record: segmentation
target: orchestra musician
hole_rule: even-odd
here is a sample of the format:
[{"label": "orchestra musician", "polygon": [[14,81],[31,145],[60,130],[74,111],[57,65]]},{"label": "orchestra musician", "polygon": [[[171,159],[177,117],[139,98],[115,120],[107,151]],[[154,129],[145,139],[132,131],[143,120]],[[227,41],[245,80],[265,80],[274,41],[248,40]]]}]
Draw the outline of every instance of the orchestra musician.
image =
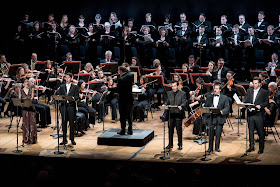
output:
[{"label": "orchestra musician", "polygon": [[133,86],[133,87],[141,89],[146,89],[144,93],[142,94],[138,94],[137,99],[138,100],[134,100],[133,105],[133,120],[138,119],[139,119],[139,122],[144,121],[144,118],[147,117],[147,113],[146,110],[145,110],[149,102],[150,98],[148,92],[149,94],[150,85],[146,83],[145,82],[145,77],[143,74],[139,79],[139,83],[134,85]]},{"label": "orchestra musician", "polygon": [[39,90],[40,88],[40,92],[44,93],[46,91],[46,87],[42,86],[37,86],[34,78],[30,78],[29,80],[31,88],[32,88],[37,91],[35,93],[34,91],[34,96],[33,103],[35,107],[36,111],[38,111],[39,115],[39,117],[36,121],[38,122],[40,127],[43,128],[47,127],[50,123],[51,125],[51,119],[50,108],[49,106],[38,102],[39,98]]},{"label": "orchestra musician", "polygon": [[208,69],[206,70],[206,74],[207,74],[211,83],[213,83],[213,81],[217,79],[217,71],[216,67],[215,62],[211,61],[208,63]]},{"label": "orchestra musician", "polygon": [[[157,99],[158,101],[157,106],[157,110],[160,111],[159,105],[160,107],[162,102],[162,100],[161,102],[162,96],[164,93],[164,89],[162,84],[160,84],[154,83],[150,89],[149,90],[149,95],[151,99],[154,98],[154,94],[156,93],[157,95]],[[156,71],[150,74],[153,76],[162,76],[164,81],[164,82],[168,82],[167,81],[165,77],[165,74],[162,72],[161,65],[160,61],[156,59],[157,60],[157,64],[156,62],[155,65]]]},{"label": "orchestra musician", "polygon": [[[110,90],[112,91],[106,91],[102,93],[107,95],[102,99],[104,100],[99,103],[98,122],[99,123],[104,120],[104,113],[106,105],[106,104],[110,104],[111,108],[112,121],[113,119],[116,123],[118,121],[117,114],[117,109],[118,99],[117,90],[115,89]],[[106,81],[107,81],[108,87],[109,88],[116,88],[117,85],[118,84],[114,83],[113,78],[109,76]]]},{"label": "orchestra musician", "polygon": [[200,66],[196,63],[195,65],[195,62],[194,55],[190,55],[188,58],[188,63],[189,71],[192,73],[199,73]]},{"label": "orchestra musician", "polygon": [[[203,115],[207,118],[207,122],[209,129],[209,147],[207,151],[208,153],[212,153],[214,145],[213,146],[214,136],[215,136],[215,151],[220,152],[221,152],[220,147],[220,139],[224,123],[226,122],[225,117],[229,112],[229,107],[230,109],[228,97],[222,94],[221,91],[222,85],[217,83],[213,85],[213,94],[210,94],[205,101],[205,103],[204,107],[212,107],[220,109],[221,113],[222,114],[211,114],[211,119],[209,115]],[[215,131],[215,135],[214,134]]]},{"label": "orchestra musician", "polygon": [[224,86],[223,84],[223,90],[222,90],[224,95],[225,95],[229,98],[229,102],[230,108],[229,113],[232,113],[233,112],[232,107],[232,105],[234,101],[233,96],[236,92],[236,86],[235,88],[236,81],[233,77],[235,76],[234,72],[230,71],[228,71],[226,75],[227,80],[224,83],[223,81]]},{"label": "orchestra musician", "polygon": [[84,113],[86,118],[86,131],[89,127],[90,129],[90,124],[94,125],[93,126],[94,128],[96,117],[96,110],[88,105],[90,100],[91,100],[92,94],[94,94],[94,91],[87,88],[86,89],[86,84],[84,80],[79,80],[78,84],[79,90],[79,98],[80,96],[78,103],[78,111]]},{"label": "orchestra musician", "polygon": [[254,143],[254,130],[256,129],[258,133],[259,139],[259,149],[258,154],[262,154],[264,150],[264,137],[265,139],[264,132],[264,116],[263,116],[265,111],[264,108],[268,106],[268,102],[269,102],[267,90],[264,90],[261,86],[261,79],[258,77],[254,77],[253,80],[253,88],[249,88],[243,100],[244,103],[250,103],[255,105],[255,107],[253,108],[247,109],[247,119],[249,131],[249,148],[246,152],[251,152],[255,150]]},{"label": "orchestra musician", "polygon": [[[35,107],[33,106],[29,107],[26,107],[22,109],[23,125],[23,143],[32,144],[36,144],[37,142],[37,135],[36,116]],[[23,84],[23,88],[20,91],[18,95],[18,98],[21,99],[29,99],[33,101],[34,99],[34,88],[31,88],[31,84],[29,80],[27,79],[25,79]]]},{"label": "orchestra musician", "polygon": [[62,118],[62,119],[63,141],[59,144],[62,145],[64,145],[68,143],[66,135],[67,135],[67,123],[69,120],[70,132],[69,138],[71,141],[72,145],[76,145],[76,143],[74,140],[74,121],[76,114],[76,105],[75,101],[77,100],[79,99],[79,90],[77,85],[72,84],[72,81],[73,77],[72,73],[66,73],[65,77],[66,83],[61,85],[55,95],[71,96],[76,100],[74,101],[66,102],[64,106],[64,104],[60,104],[60,111]]},{"label": "orchestra musician", "polygon": [[186,98],[186,93],[183,91],[179,90],[179,84],[177,81],[173,81],[171,84],[172,86],[172,90],[168,92],[167,93],[167,106],[170,105],[178,106],[178,110],[176,109],[169,109],[169,114],[170,118],[169,120],[170,122],[168,127],[169,131],[168,130],[169,136],[169,143],[166,149],[172,149],[173,147],[173,140],[174,128],[176,127],[178,139],[178,150],[182,150],[182,121],[184,117],[185,119],[185,111],[184,113],[185,108],[188,104],[188,100]]},{"label": "orchestra musician", "polygon": [[225,63],[224,59],[223,58],[219,58],[217,64],[218,65],[217,72],[217,80],[221,81],[219,82],[224,82],[226,79],[226,74],[230,69],[224,65]]}]

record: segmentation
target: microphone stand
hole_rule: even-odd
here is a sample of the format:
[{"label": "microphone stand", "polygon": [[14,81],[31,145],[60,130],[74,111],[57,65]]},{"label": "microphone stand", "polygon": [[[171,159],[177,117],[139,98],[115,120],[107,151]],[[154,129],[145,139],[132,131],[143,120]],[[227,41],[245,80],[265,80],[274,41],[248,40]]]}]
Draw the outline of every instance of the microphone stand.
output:
[{"label": "microphone stand", "polygon": [[[165,136],[166,130],[165,129],[166,123],[164,119],[164,122],[163,127],[164,125],[163,132],[163,156],[159,158],[162,160],[166,160],[171,158],[169,157],[167,157],[166,154],[165,140]],[[169,113],[169,119],[170,121],[170,111]],[[164,104],[164,111],[166,107]],[[167,122],[169,123],[169,121]]]}]

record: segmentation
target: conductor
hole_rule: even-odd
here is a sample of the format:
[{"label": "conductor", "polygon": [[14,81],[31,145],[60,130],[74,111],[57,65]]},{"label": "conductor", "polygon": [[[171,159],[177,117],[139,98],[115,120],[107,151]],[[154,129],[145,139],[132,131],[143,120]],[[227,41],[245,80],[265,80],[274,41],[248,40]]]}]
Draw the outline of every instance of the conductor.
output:
[{"label": "conductor", "polygon": [[120,115],[121,131],[117,133],[124,136],[126,132],[126,121],[128,121],[128,130],[127,134],[130,135],[134,134],[133,133],[132,128],[132,118],[133,98],[132,90],[133,78],[133,74],[129,73],[125,66],[119,66],[118,68],[118,72],[120,76],[117,83],[117,87],[109,88],[107,90],[112,91],[116,88],[119,95],[119,113]]}]

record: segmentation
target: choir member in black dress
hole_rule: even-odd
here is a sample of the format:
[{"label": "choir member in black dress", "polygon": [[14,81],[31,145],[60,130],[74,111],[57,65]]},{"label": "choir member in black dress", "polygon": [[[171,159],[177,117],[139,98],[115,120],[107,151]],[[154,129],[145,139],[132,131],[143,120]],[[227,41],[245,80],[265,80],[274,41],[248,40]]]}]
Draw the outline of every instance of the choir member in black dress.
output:
[{"label": "choir member in black dress", "polygon": [[80,39],[79,35],[76,30],[76,27],[73,25],[72,24],[69,28],[69,32],[68,33],[65,37],[64,42],[68,47],[70,51],[73,56],[74,59],[80,59]]},{"label": "choir member in black dress", "polygon": [[116,32],[111,30],[111,24],[109,22],[105,22],[104,27],[105,28],[100,34],[100,44],[102,47],[102,51],[104,52],[108,50],[113,51],[114,47],[116,44],[116,39],[118,36]]},{"label": "choir member in black dress", "polygon": [[156,40],[155,45],[157,51],[157,55],[162,65],[165,67],[171,66],[172,65],[168,63],[169,55],[170,38],[169,38],[167,29],[163,27],[159,30],[159,35]]}]

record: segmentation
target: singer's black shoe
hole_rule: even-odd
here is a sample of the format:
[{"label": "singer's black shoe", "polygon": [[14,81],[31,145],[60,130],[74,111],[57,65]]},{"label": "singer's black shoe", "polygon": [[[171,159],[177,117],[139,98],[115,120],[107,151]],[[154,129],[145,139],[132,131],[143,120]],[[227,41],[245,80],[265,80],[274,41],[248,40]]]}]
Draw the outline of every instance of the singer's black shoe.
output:
[{"label": "singer's black shoe", "polygon": [[125,135],[125,131],[122,130],[117,133],[117,134],[121,135]]},{"label": "singer's black shoe", "polygon": [[207,149],[206,152],[208,153],[212,153],[213,151],[209,149]]},{"label": "singer's black shoe", "polygon": [[262,154],[264,152],[263,149],[259,149],[258,154]]},{"label": "singer's black shoe", "polygon": [[215,149],[216,152],[220,152],[222,151],[218,148],[219,149]]},{"label": "singer's black shoe", "polygon": [[246,151],[249,152],[251,152],[255,150],[254,148],[250,148]]},{"label": "singer's black shoe", "polygon": [[128,130],[127,134],[129,135],[133,135],[133,131],[132,130]]},{"label": "singer's black shoe", "polygon": [[68,143],[68,141],[63,141],[58,145],[64,145]]},{"label": "singer's black shoe", "polygon": [[71,141],[72,145],[76,145],[76,142],[73,140]]},{"label": "singer's black shoe", "polygon": [[174,147],[169,145],[164,149],[168,149],[168,150],[173,148]]},{"label": "singer's black shoe", "polygon": [[182,148],[183,150],[182,145],[178,145],[178,150],[182,150]]}]

